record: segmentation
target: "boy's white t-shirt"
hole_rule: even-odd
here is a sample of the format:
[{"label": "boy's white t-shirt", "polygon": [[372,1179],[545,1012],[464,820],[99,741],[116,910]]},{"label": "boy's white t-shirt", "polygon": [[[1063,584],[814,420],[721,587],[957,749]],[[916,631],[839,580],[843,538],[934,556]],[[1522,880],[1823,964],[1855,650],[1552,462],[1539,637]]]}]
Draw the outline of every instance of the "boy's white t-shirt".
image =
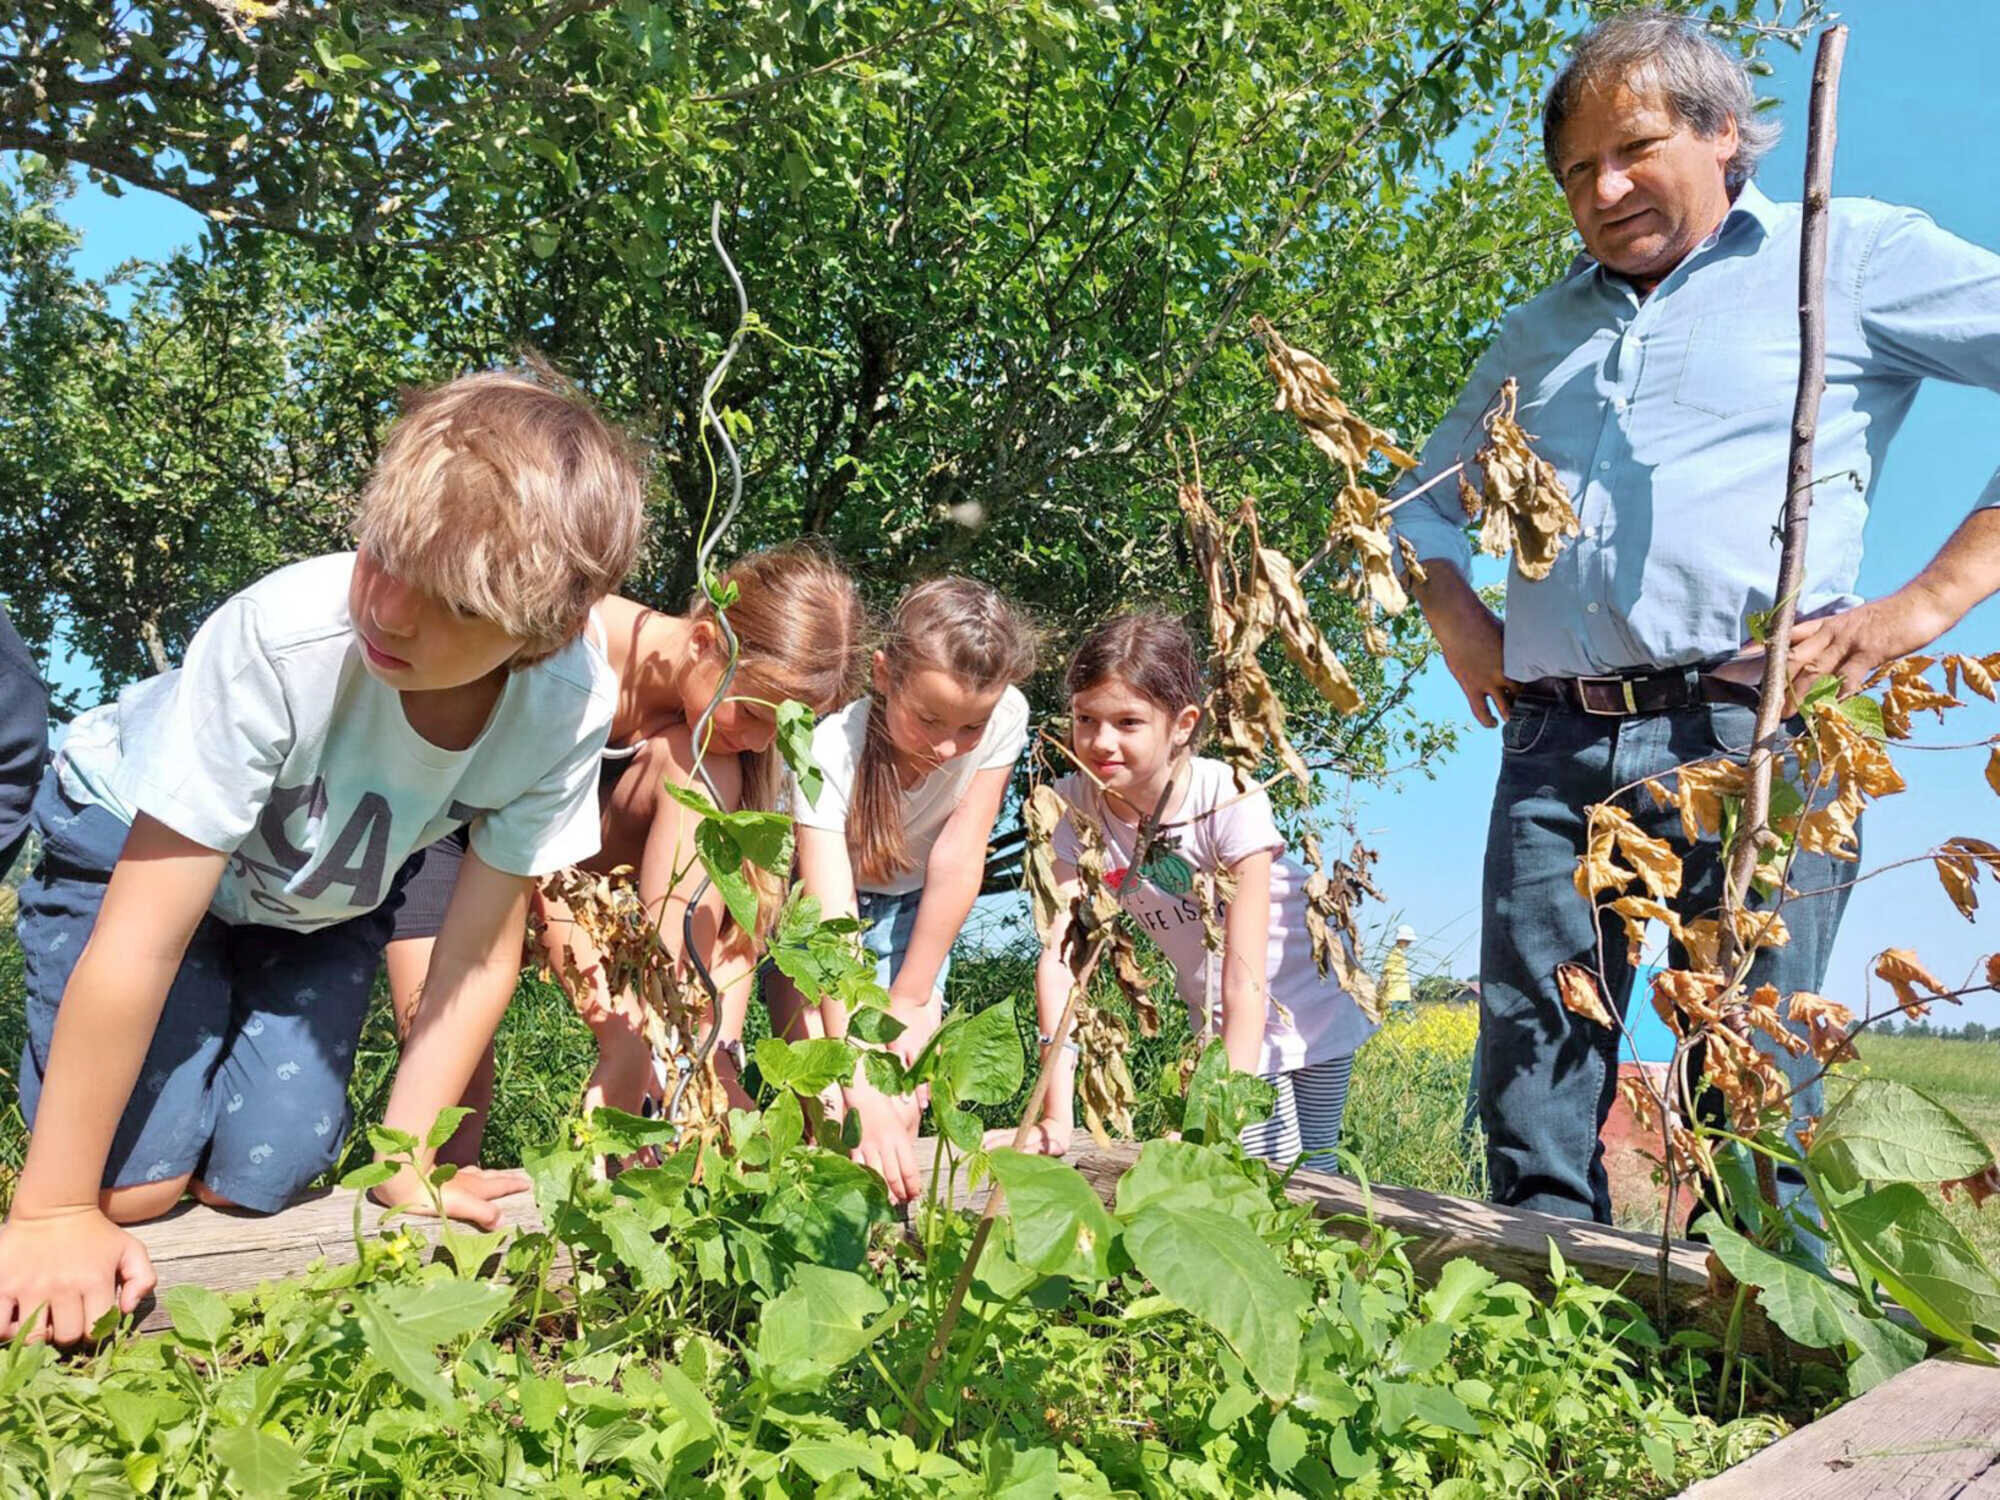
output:
[{"label": "boy's white t-shirt", "polygon": [[[944,826],[980,770],[1014,766],[1028,739],[1029,703],[1019,689],[1009,685],[999,699],[976,747],[940,765],[914,786],[901,791],[905,838],[911,864],[891,879],[866,886],[872,893],[903,894],[923,887],[926,862]],[[813,729],[812,755],[824,778],[816,803],[807,801],[792,777],[790,791],[793,815],[800,826],[845,833],[867,727],[871,699],[864,697],[820,721]]]},{"label": "boy's white t-shirt", "polygon": [[[1288,858],[1265,791],[1239,792],[1232,767],[1215,759],[1194,757],[1181,806],[1167,815],[1167,840],[1198,873],[1227,869],[1250,854],[1272,851],[1267,982],[1270,999],[1258,1072],[1267,1077],[1354,1053],[1376,1029],[1335,978],[1319,974],[1306,924],[1305,869]],[[1096,820],[1110,848],[1108,878],[1125,905],[1173,963],[1178,989],[1198,1033],[1209,1009],[1208,1035],[1221,1036],[1221,956],[1205,948],[1199,907],[1193,894],[1177,896],[1142,878],[1126,887],[1137,826],[1110,817],[1094,784],[1074,772],[1055,783],[1066,807],[1075,806]],[[1056,857],[1073,865],[1079,852],[1075,833],[1067,814],[1054,833]]]},{"label": "boy's white t-shirt", "polygon": [[590,857],[599,848],[598,757],[610,727],[618,686],[600,647],[581,637],[542,661],[511,673],[480,737],[463,751],[438,748],[410,727],[398,691],[369,674],[347,609],[354,554],[323,556],[280,569],[225,602],[197,631],[181,667],[139,683],[72,723],[56,762],[61,787],[75,801],[100,805],[128,823],[142,811],[191,840],[231,855],[209,910],[222,921],[311,930],[371,911],[386,898],[398,869],[413,852],[468,823],[472,850],[494,869],[537,876]]}]

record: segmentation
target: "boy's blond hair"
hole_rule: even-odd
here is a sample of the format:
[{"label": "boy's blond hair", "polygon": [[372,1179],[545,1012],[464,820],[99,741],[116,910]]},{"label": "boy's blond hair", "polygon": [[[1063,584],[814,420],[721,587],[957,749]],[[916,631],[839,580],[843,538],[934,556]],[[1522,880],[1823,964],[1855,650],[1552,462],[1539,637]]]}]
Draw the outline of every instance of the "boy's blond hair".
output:
[{"label": "boy's blond hair", "polygon": [[470,374],[405,398],[404,413],[393,429],[365,485],[356,526],[357,539],[390,574],[456,608],[498,624],[524,644],[513,664],[522,666],[553,653],[580,633],[595,602],[616,588],[636,560],[644,528],[644,468],[638,447],[546,366]]}]

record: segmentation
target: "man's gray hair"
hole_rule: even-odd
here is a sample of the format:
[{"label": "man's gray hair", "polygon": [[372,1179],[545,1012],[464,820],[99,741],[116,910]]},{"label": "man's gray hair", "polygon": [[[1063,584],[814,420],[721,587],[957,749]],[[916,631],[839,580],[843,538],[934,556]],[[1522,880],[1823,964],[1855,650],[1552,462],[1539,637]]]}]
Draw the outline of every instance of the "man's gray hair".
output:
[{"label": "man's gray hair", "polygon": [[1706,140],[1718,135],[1732,116],[1736,122],[1740,146],[1725,168],[1726,185],[1732,196],[1753,176],[1758,163],[1778,140],[1778,121],[1758,116],[1748,73],[1742,63],[1684,17],[1649,8],[1612,17],[1591,28],[1581,39],[1550,90],[1543,110],[1543,144],[1548,168],[1560,178],[1559,154],[1562,131],[1584,94],[1594,88],[1624,84],[1656,89],[1677,118]]}]

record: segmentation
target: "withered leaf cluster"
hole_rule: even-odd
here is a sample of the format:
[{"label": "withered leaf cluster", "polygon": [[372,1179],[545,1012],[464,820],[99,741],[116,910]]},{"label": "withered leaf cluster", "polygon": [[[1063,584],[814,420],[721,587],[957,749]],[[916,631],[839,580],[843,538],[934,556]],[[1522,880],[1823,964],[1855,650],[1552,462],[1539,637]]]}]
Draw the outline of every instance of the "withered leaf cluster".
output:
[{"label": "withered leaf cluster", "polygon": [[[1326,557],[1333,570],[1329,587],[1359,602],[1368,618],[1368,649],[1379,655],[1387,650],[1387,637],[1373,621],[1373,613],[1400,614],[1408,599],[1395,567],[1398,540],[1389,530],[1389,505],[1364,477],[1372,459],[1381,458],[1397,473],[1416,467],[1416,459],[1397,445],[1389,434],[1353,412],[1341,397],[1337,380],[1321,359],[1288,344],[1265,318],[1255,317],[1250,325],[1265,347],[1267,365],[1277,386],[1276,410],[1292,415],[1309,441],[1345,479],[1330,505]],[[1420,582],[1423,575],[1407,542],[1402,542],[1403,560]]]},{"label": "withered leaf cluster", "polygon": [[[1267,753],[1274,754],[1308,795],[1312,775],[1285,732],[1285,709],[1257,655],[1274,630],[1317,691],[1343,714],[1361,707],[1361,695],[1309,614],[1289,561],[1256,541],[1254,511],[1246,499],[1235,523],[1226,526],[1205,497],[1198,468],[1178,484],[1179,505],[1194,557],[1205,584],[1208,628],[1213,648],[1208,715],[1219,751],[1236,767],[1243,785]],[[1240,538],[1250,540],[1240,563],[1236,555]]]},{"label": "withered leaf cluster", "polygon": [[1580,524],[1568,494],[1553,466],[1532,451],[1531,438],[1517,425],[1518,384],[1511,376],[1503,385],[1494,405],[1483,420],[1488,439],[1473,458],[1483,475],[1483,487],[1476,489],[1461,478],[1458,491],[1468,519],[1483,520],[1479,543],[1481,551],[1500,558],[1511,551],[1522,574],[1532,580],[1546,579],[1567,540],[1580,533]]},{"label": "withered leaf cluster", "polygon": [[[627,993],[637,998],[646,1042],[673,1074],[695,1069],[700,1043],[709,1019],[707,998],[692,975],[676,962],[662,942],[656,924],[640,896],[633,870],[623,866],[605,875],[570,867],[542,878],[541,888],[547,896],[567,907],[571,919],[600,953],[598,964],[583,966],[568,943],[537,941],[530,950],[554,956],[549,972],[575,1005],[587,1008],[597,1004],[595,984],[611,997]],[[721,1135],[729,1103],[711,1057],[703,1061],[682,1096],[674,1122],[683,1140],[713,1141]],[[531,909],[530,922],[538,937],[545,935]]]},{"label": "withered leaf cluster", "polygon": [[1326,864],[1316,835],[1308,833],[1301,839],[1301,855],[1311,872],[1305,884],[1306,924],[1315,961],[1322,975],[1332,975],[1368,1018],[1380,1023],[1382,1011],[1376,979],[1355,957],[1359,947],[1358,913],[1363,898],[1382,899],[1370,876],[1375,853],[1357,842],[1346,859]]}]

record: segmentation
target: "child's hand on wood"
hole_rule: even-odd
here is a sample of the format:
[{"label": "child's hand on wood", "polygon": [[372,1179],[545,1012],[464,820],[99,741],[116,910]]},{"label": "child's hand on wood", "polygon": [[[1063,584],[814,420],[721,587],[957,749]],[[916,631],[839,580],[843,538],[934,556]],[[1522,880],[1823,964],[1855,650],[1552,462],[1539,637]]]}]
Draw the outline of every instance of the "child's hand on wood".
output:
[{"label": "child's hand on wood", "polygon": [[10,1338],[25,1323],[30,1342],[50,1338],[67,1345],[83,1339],[100,1316],[114,1305],[129,1315],[154,1288],[157,1279],[144,1244],[91,1205],[35,1216],[15,1212],[0,1229],[0,1339]]},{"label": "child's hand on wood", "polygon": [[[1043,1120],[1030,1128],[1026,1140],[1019,1149],[1027,1153],[1057,1157],[1065,1156],[1071,1146],[1073,1127],[1054,1120]],[[1012,1127],[1003,1127],[985,1131],[983,1146],[988,1151],[1001,1148],[1014,1148],[1016,1130]]]},{"label": "child's hand on wood", "polygon": [[[445,1216],[488,1232],[499,1227],[502,1218],[496,1200],[531,1190],[529,1175],[518,1169],[491,1170],[477,1167],[460,1168],[438,1191]],[[410,1215],[433,1216],[436,1212],[431,1196],[407,1167],[390,1180],[372,1191],[376,1201],[386,1207],[399,1207]]]}]

